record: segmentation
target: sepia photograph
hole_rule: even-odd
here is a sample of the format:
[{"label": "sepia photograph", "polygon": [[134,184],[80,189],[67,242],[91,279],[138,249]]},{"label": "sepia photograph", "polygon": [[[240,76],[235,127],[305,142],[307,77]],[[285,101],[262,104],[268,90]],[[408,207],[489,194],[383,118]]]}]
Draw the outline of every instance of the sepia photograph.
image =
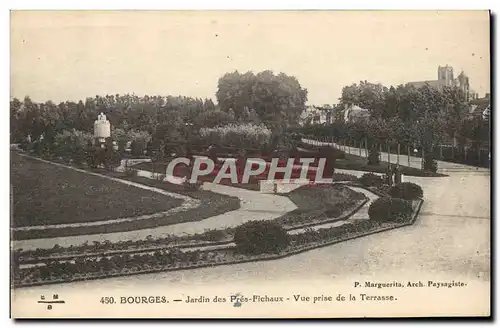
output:
[{"label": "sepia photograph", "polygon": [[490,43],[491,15],[489,10],[353,11],[317,10],[231,11],[10,10],[10,314],[12,318],[364,318],[491,317],[491,221],[492,107]]}]

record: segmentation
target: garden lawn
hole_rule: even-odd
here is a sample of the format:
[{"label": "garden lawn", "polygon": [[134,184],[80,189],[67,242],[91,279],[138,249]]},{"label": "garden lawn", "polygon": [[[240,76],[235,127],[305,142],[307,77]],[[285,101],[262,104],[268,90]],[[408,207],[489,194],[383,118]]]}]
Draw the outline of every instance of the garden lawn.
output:
[{"label": "garden lawn", "polygon": [[355,209],[362,201],[366,200],[366,196],[343,185],[336,184],[334,185],[308,185],[300,187],[288,193],[282,195],[288,197],[297,205],[297,209],[287,213],[276,219],[277,223],[281,224],[286,228],[297,227],[314,223],[319,223],[320,221],[329,222],[339,217],[347,211]]},{"label": "garden lawn", "polygon": [[298,208],[305,209],[323,209],[334,208],[350,202],[365,199],[364,195],[345,186],[341,185],[305,185],[285,194],[288,197],[296,204]]},{"label": "garden lawn", "polygon": [[92,175],[53,165],[22,156],[11,152],[11,183],[13,187],[13,227],[101,221],[120,218],[137,216],[165,211],[178,206],[182,203],[182,199],[177,199],[151,191],[142,189]]}]

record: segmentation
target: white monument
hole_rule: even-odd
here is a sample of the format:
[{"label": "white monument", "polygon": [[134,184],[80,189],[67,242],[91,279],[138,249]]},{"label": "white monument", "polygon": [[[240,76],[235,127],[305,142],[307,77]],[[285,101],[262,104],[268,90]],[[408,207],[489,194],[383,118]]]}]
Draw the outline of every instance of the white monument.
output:
[{"label": "white monument", "polygon": [[106,138],[109,138],[111,135],[111,128],[110,123],[107,119],[105,114],[101,113],[102,114],[98,115],[98,119],[94,122],[94,138],[96,138],[100,143],[104,143]]}]

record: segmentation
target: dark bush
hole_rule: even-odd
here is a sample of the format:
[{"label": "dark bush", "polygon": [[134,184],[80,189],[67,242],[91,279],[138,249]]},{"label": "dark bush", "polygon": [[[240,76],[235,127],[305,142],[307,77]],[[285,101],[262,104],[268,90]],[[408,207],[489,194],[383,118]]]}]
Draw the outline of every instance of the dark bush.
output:
[{"label": "dark bush", "polygon": [[333,181],[357,181],[358,179],[355,175],[344,173],[334,173],[332,176]]},{"label": "dark bush", "polygon": [[227,235],[225,231],[224,230],[220,230],[212,229],[207,231],[203,234],[202,235],[201,239],[203,240],[212,241],[220,241],[227,237]]},{"label": "dark bush", "polygon": [[19,148],[23,150],[28,151],[32,150],[33,146],[32,143],[27,141],[28,140],[22,139],[19,144]]},{"label": "dark bush", "polygon": [[380,163],[380,153],[378,148],[376,147],[372,147],[369,152],[367,160],[368,160],[368,165],[379,165]]},{"label": "dark bush", "polygon": [[424,170],[436,173],[437,171],[437,161],[436,161],[434,156],[431,152],[427,152],[424,157]]},{"label": "dark bush", "polygon": [[409,202],[403,199],[395,198],[385,197],[375,200],[370,206],[368,212],[370,219],[381,222],[399,222],[409,220],[411,217],[412,212],[412,208]]},{"label": "dark bush", "polygon": [[125,172],[125,176],[130,177],[137,177],[138,175],[138,170],[130,167],[125,167],[124,174]]},{"label": "dark bush", "polygon": [[239,226],[235,229],[234,240],[239,251],[243,253],[251,254],[272,253],[276,253],[287,247],[290,242],[290,238],[287,232],[279,225],[271,221],[259,220],[261,221],[250,221]]},{"label": "dark bush", "polygon": [[143,143],[139,142],[140,141],[133,140],[130,147],[131,149],[131,155],[136,157],[143,156],[144,154],[144,150],[146,149]]},{"label": "dark bush", "polygon": [[90,142],[85,149],[84,155],[82,153],[82,158],[86,158],[87,164],[92,168],[96,168],[100,165],[103,165],[106,169],[111,170],[119,166],[121,161],[121,158],[119,152],[114,150],[111,138],[107,138],[105,143],[103,147],[100,147],[100,145],[92,145]]},{"label": "dark bush", "polygon": [[377,187],[382,185],[383,183],[383,178],[378,175],[371,173],[364,173],[359,179],[360,183],[364,186],[369,187],[369,186],[373,186]]},{"label": "dark bush", "polygon": [[389,195],[389,191],[391,187],[392,186],[388,186],[390,185],[384,183],[384,184],[381,185],[376,188],[378,191],[386,195]]},{"label": "dark bush", "polygon": [[389,195],[394,198],[399,198],[407,200],[414,200],[419,199],[423,197],[423,192],[422,188],[418,185],[414,183],[408,182],[403,182],[391,187],[389,191]]},{"label": "dark bush", "polygon": [[200,190],[203,185],[203,183],[202,181],[190,182],[190,180],[186,180],[182,185],[184,190],[189,191],[195,191]]}]

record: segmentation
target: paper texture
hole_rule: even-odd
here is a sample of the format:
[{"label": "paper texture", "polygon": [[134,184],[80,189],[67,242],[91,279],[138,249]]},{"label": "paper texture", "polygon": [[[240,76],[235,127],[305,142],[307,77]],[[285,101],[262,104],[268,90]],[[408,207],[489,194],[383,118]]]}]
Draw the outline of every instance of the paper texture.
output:
[{"label": "paper texture", "polygon": [[[489,167],[490,21],[489,11],[41,11],[11,11],[11,32],[11,317],[16,318],[312,318],[490,316],[491,256],[490,171]],[[262,141],[238,141],[238,130],[212,156],[214,130],[223,123],[212,123],[210,109],[219,121],[231,116],[232,124],[264,124],[263,139],[300,129],[299,146],[285,156],[297,158],[308,150],[316,160],[324,147],[347,155],[334,162],[334,182],[328,194],[301,195],[308,178],[292,183],[266,181],[245,186],[204,180],[200,190],[165,181],[165,167],[173,157],[205,156],[216,159],[248,157],[268,159],[263,152],[249,154]],[[389,187],[398,183],[387,178],[387,162],[400,170],[400,182],[420,185],[424,196],[406,202],[411,209],[406,222],[373,223],[329,237],[317,237],[319,230],[371,220],[368,207],[379,198],[388,197]],[[234,228],[254,220],[273,222],[280,219],[292,243],[275,253],[249,255],[237,252]],[[418,139],[374,137],[371,123],[381,111],[378,121],[390,131],[395,117],[406,130],[417,126]],[[103,162],[89,168],[89,152],[107,149],[121,154],[112,170]],[[369,171],[379,176],[387,190],[364,185],[360,177]],[[427,113],[408,125],[403,110],[418,112],[417,108],[438,118],[431,122]],[[364,134],[343,137],[336,134],[340,125],[352,129],[359,125]],[[430,175],[422,159],[432,150],[438,170]],[[421,96],[404,104],[407,83]],[[439,103],[433,101],[447,90],[456,90],[458,99],[451,96]],[[457,123],[441,113],[458,107]],[[381,164],[366,164],[375,150]],[[359,81],[382,85],[387,89],[371,89]],[[306,212],[287,221],[282,216]],[[313,240],[298,244],[308,232]],[[269,119],[270,107],[279,115]],[[190,239],[213,230],[213,235]],[[224,80],[225,73],[241,72]],[[440,140],[428,136],[442,133]],[[267,237],[259,245],[277,237]],[[258,75],[269,69],[271,75]]]}]

